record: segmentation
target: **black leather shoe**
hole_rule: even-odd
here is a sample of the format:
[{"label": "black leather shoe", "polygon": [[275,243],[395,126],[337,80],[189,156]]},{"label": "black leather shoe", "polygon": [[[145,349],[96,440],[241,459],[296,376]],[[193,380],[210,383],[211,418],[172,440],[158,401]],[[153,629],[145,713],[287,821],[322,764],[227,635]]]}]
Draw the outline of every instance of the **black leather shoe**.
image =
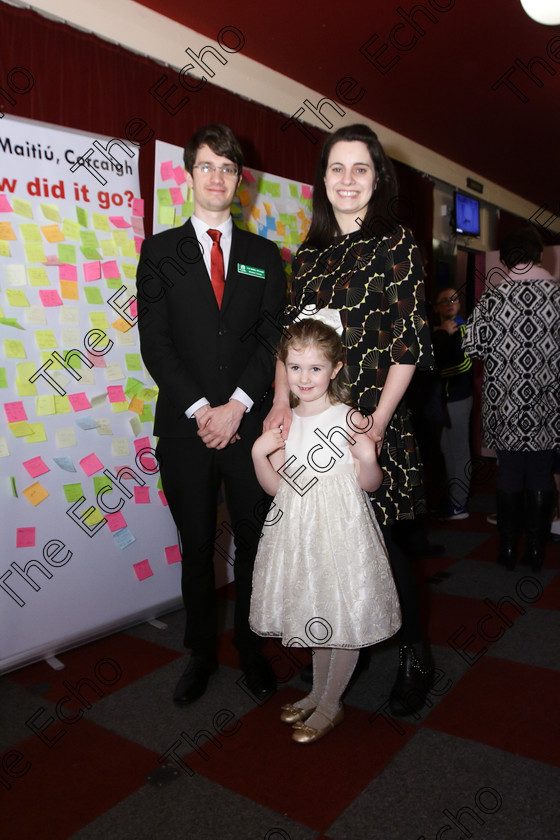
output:
[{"label": "black leather shoe", "polygon": [[245,676],[247,686],[257,700],[263,701],[276,692],[277,688],[276,677],[270,664],[264,656],[258,654],[250,657],[243,657],[241,660],[241,667]]},{"label": "black leather shoe", "polygon": [[428,649],[423,643],[402,645],[399,652],[399,667],[396,680],[390,695],[389,708],[392,715],[398,717],[402,717],[414,714],[420,710],[426,703],[427,695],[433,683],[434,670]]},{"label": "black leather shoe", "polygon": [[199,699],[205,692],[208,684],[209,677],[217,670],[217,663],[202,657],[192,657],[187,667],[178,682],[173,695],[173,701],[179,705],[187,705],[192,703]]}]

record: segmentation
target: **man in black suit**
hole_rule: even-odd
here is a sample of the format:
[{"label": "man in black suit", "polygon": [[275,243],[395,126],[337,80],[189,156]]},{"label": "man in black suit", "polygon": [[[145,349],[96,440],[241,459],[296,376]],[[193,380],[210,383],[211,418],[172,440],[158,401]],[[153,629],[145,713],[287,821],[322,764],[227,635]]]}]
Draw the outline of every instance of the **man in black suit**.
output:
[{"label": "man in black suit", "polygon": [[154,430],[163,489],[182,541],[182,593],[186,611],[185,646],[191,649],[191,659],[176,688],[173,699],[180,704],[192,703],[205,692],[209,677],[217,668],[217,605],[213,565],[218,489],[223,480],[235,545],[234,569],[236,589],[234,640],[249,689],[262,700],[276,689],[273,671],[260,652],[260,639],[249,628],[248,620],[254,558],[268,504],[252,469],[251,449],[271,404],[274,358],[271,350],[280,338],[271,316],[281,311],[285,301],[285,277],[276,244],[235,227],[229,211],[242,175],[243,155],[238,142],[228,126],[208,125],[196,132],[186,144],[184,155],[187,182],[194,195],[194,214],[184,225],[152,236],[143,243],[138,270],[138,321],[143,361],[159,387]]}]

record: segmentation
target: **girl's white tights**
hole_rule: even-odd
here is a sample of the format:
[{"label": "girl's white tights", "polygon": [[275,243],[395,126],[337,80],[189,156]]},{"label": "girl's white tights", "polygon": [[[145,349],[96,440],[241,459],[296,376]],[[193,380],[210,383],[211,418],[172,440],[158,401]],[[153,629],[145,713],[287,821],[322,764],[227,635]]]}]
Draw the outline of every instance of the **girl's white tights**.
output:
[{"label": "girl's white tights", "polygon": [[358,660],[359,650],[355,649],[321,648],[314,648],[313,653],[313,688],[310,694],[295,703],[298,708],[308,709],[315,707],[315,712],[305,721],[306,725],[320,729],[325,727],[327,723],[326,719],[330,721],[336,716],[340,706],[340,700],[349,682]]}]

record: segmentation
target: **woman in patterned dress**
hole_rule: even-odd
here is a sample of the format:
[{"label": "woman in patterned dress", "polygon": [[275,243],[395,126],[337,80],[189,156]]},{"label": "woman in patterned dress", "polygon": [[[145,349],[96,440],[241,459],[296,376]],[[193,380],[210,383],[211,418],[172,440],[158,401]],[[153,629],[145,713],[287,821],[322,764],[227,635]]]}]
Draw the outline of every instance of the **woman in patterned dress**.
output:
[{"label": "woman in patterned dress", "polygon": [[[376,442],[384,475],[382,487],[371,497],[389,552],[403,617],[399,671],[389,700],[392,714],[408,715],[423,706],[431,684],[432,666],[428,650],[422,639],[416,586],[410,563],[393,538],[395,523],[425,512],[420,464],[404,396],[417,365],[429,366],[433,363],[424,292],[422,258],[411,233],[390,217],[396,201],[396,181],[394,170],[374,132],[364,124],[343,127],[327,139],[318,162],[313,198],[313,217],[310,230],[294,261],[286,324],[302,313],[306,316],[324,307],[340,312],[352,395],[360,412],[370,415],[370,434]],[[282,426],[286,435],[290,424],[290,410],[283,366],[277,365],[274,406],[265,423],[265,429]]]}]

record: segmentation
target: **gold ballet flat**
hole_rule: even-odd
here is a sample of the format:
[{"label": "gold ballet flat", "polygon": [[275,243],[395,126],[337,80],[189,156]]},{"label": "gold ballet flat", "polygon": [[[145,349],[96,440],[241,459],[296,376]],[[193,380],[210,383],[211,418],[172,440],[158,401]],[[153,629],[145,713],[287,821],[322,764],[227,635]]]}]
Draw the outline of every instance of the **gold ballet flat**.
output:
[{"label": "gold ballet flat", "polygon": [[308,709],[303,709],[291,704],[287,704],[281,707],[281,711],[280,720],[288,724],[292,724],[305,720],[312,714],[315,709],[315,707]]},{"label": "gold ballet flat", "polygon": [[344,709],[342,704],[334,719],[331,721],[324,716],[327,721],[327,725],[320,729],[315,728],[301,722],[296,722],[293,727],[295,731],[293,732],[292,739],[295,743],[306,744],[313,743],[328,734],[332,729],[343,721],[344,717]]}]

